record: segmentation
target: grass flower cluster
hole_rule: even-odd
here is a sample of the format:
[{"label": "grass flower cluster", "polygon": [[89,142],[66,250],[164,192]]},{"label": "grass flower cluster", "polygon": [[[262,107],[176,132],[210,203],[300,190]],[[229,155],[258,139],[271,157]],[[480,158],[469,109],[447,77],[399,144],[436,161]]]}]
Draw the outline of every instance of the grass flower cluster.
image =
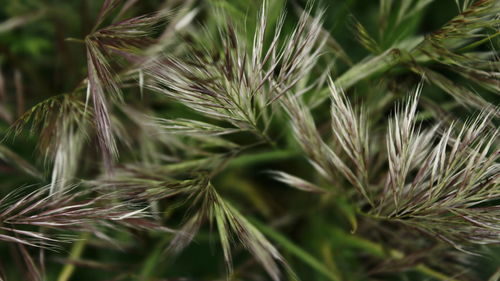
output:
[{"label": "grass flower cluster", "polygon": [[[0,10],[0,63],[0,116],[2,140],[0,144],[0,280],[141,280],[338,280],[498,280],[500,276],[500,213],[498,99],[500,92],[500,1],[490,0],[323,1],[249,0],[152,1],[114,0],[53,2],[29,0],[11,2]],[[54,37],[53,42],[37,37],[38,32]]]}]

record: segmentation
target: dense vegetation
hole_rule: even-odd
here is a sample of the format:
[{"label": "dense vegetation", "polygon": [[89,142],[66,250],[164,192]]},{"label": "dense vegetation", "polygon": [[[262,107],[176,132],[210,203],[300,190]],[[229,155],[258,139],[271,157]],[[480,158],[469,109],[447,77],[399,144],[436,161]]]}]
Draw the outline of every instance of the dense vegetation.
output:
[{"label": "dense vegetation", "polygon": [[500,280],[500,205],[498,129],[500,82],[500,1],[490,0],[405,0],[397,1],[325,0],[321,1],[251,0],[0,0],[0,197],[0,280],[345,280]]}]

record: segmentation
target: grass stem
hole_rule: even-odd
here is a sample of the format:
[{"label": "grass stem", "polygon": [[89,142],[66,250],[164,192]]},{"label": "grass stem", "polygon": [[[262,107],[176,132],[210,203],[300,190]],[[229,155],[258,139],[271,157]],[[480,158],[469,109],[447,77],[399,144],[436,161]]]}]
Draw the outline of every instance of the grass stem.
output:
[{"label": "grass stem", "polygon": [[69,259],[69,263],[65,264],[65,265],[60,273],[58,278],[57,281],[69,281],[75,269],[75,265],[71,263],[71,262],[80,258],[84,250],[88,240],[90,237],[90,233],[86,232],[88,233],[84,233],[79,237],[81,238],[74,243],[70,253]]}]

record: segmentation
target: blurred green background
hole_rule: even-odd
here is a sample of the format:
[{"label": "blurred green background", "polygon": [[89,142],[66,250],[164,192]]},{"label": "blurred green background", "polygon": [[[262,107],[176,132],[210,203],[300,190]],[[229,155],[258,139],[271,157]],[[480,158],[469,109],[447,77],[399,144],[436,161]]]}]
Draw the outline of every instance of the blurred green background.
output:
[{"label": "blurred green background", "polygon": [[[281,250],[301,280],[329,280],[328,271],[337,272],[346,280],[434,280],[431,276],[423,274],[411,266],[401,265],[401,272],[367,275],[367,269],[384,262],[386,255],[385,249],[378,249],[376,244],[362,248],[345,236],[351,227],[340,209],[325,207],[329,200],[319,200],[316,195],[293,190],[272,180],[262,171],[279,170],[291,172],[299,176],[310,177],[313,170],[300,155],[282,154],[278,151],[262,159],[245,159],[232,165],[217,175],[213,183],[241,209],[258,221],[268,221],[277,216],[282,219],[273,225],[286,225],[277,233],[262,230]],[[87,75],[85,45],[67,38],[83,39],[90,31],[103,1],[95,0],[0,0],[0,65],[2,84],[0,134],[4,138],[11,123],[33,105],[55,95],[72,92]],[[71,280],[224,280],[225,268],[221,250],[206,226],[190,246],[175,259],[165,257],[163,251],[172,236],[155,233],[113,233],[121,245],[121,249],[113,249],[96,239],[89,242]],[[357,63],[373,53],[357,41],[355,23],[359,22],[376,42],[377,47],[386,50],[412,36],[424,36],[437,30],[460,12],[455,0],[415,1],[394,1],[394,12],[407,2],[413,6],[402,15],[392,12],[382,21],[380,1],[362,0],[316,0],[313,6],[325,8],[324,27],[342,48],[345,56],[330,53],[319,61],[325,68],[330,60],[335,62],[330,66],[334,78],[339,77]],[[200,10],[195,19],[195,26],[212,26],[221,20],[213,12],[213,7],[223,9],[234,18],[247,23],[250,41],[260,0],[227,0],[182,1],[138,0],[131,8],[126,11],[125,18],[153,12],[163,7],[178,7],[183,4]],[[405,96],[408,90],[420,81],[420,76],[403,67],[396,66],[357,82],[348,91],[353,100],[381,101],[388,88],[393,92],[388,100],[395,101]],[[470,257],[462,261],[466,268],[474,271],[475,280],[487,280],[500,266],[500,250],[499,246],[485,246],[478,249],[484,256]],[[40,171],[49,171],[45,162],[37,151],[37,136],[27,134],[5,142],[6,146],[27,161],[26,165]],[[125,90],[126,102],[151,106],[159,116],[190,116],[188,110],[156,95],[145,95],[143,99],[137,98],[136,89]],[[26,174],[26,169],[20,169],[6,160],[0,163],[0,194],[4,195],[17,187],[41,182],[38,178]],[[9,280],[22,280],[23,262],[12,245],[0,242],[0,262]],[[451,96],[434,84],[430,83],[424,87],[423,99],[433,105],[438,105],[459,117],[465,110],[456,104]],[[276,19],[282,7],[288,11],[284,31],[291,31],[298,17],[298,7],[306,7],[305,1],[270,0],[271,12]],[[61,251],[46,253],[46,280],[57,280],[73,246],[67,245]],[[486,91],[447,69],[435,67],[458,84],[462,83],[493,104],[498,104],[498,93]],[[246,266],[259,270],[243,251],[235,253],[235,270],[244,271]],[[315,111],[318,120],[328,119],[328,109],[320,105]],[[386,119],[391,109],[387,107],[373,119]],[[498,37],[493,37],[489,46],[478,49],[499,47]],[[251,275],[240,280],[267,280]],[[50,180],[50,172],[42,172],[42,179]],[[437,117],[431,113],[420,117],[425,120]],[[279,123],[273,130],[275,135],[281,135]],[[183,217],[175,213],[172,220],[180,222]],[[405,18],[395,25],[394,18],[399,16]],[[370,246],[376,254],[364,253]],[[322,67],[312,70],[320,76]],[[97,152],[91,151],[86,156],[92,158]],[[425,3],[423,8],[417,9],[419,3]],[[133,159],[132,153],[123,157]]]}]

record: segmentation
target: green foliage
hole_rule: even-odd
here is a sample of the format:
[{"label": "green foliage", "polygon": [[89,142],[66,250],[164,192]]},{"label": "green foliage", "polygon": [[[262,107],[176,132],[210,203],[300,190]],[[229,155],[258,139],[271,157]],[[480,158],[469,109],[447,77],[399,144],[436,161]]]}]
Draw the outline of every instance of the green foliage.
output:
[{"label": "green foliage", "polygon": [[499,278],[500,206],[498,127],[500,1],[490,0],[383,0],[263,1],[241,0],[138,0],[64,1],[0,0],[0,169],[0,280],[333,280],[495,280]]}]

